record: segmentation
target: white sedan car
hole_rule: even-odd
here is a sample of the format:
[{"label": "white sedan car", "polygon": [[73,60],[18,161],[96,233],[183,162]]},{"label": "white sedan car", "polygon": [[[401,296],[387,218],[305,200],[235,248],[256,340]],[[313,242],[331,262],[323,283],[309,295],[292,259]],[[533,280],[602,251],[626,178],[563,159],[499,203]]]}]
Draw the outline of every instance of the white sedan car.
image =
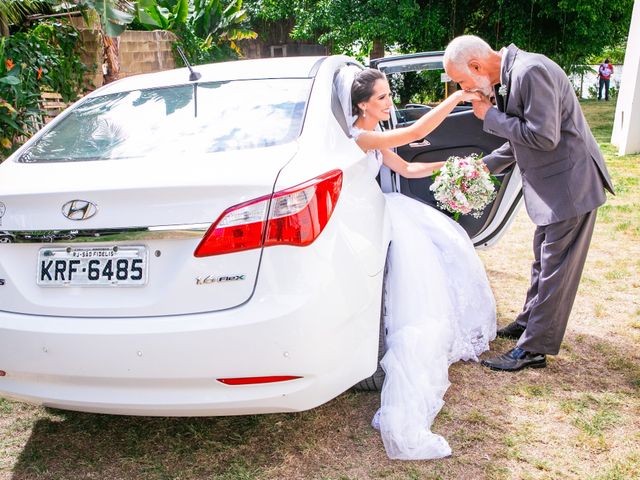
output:
[{"label": "white sedan car", "polygon": [[[298,411],[318,406],[361,381],[363,387],[380,385],[377,376],[383,284],[390,229],[382,190],[397,190],[430,203],[429,179],[408,180],[383,171],[377,182],[365,175],[365,156],[346,132],[344,117],[332,85],[337,70],[356,61],[343,55],[239,61],[194,67],[198,74],[182,69],[127,78],[92,92],[62,113],[0,166],[0,396],[63,409],[118,414],[178,416],[217,415]],[[503,141],[484,133],[469,108],[462,107],[426,140],[397,149],[407,161],[437,161],[456,153],[489,152]],[[480,219],[466,218],[461,221],[478,246],[493,243],[511,220],[522,196],[518,170],[504,174],[499,196]],[[441,54],[425,54],[385,59],[375,65],[389,73],[441,68]],[[414,105],[396,112],[389,128],[400,128],[430,109],[426,106]]]}]

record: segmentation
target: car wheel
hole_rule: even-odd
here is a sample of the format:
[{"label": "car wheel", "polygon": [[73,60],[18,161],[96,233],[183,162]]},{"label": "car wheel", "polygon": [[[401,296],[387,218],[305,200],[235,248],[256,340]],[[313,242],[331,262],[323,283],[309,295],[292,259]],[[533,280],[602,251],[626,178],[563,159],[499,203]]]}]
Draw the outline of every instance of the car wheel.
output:
[{"label": "car wheel", "polygon": [[380,363],[386,351],[386,336],[385,319],[387,315],[385,301],[387,293],[388,281],[388,256],[383,273],[383,278],[380,313],[380,325],[378,351],[378,361],[376,371],[369,377],[364,379],[356,384],[353,388],[359,391],[381,391],[385,376],[385,373]]}]

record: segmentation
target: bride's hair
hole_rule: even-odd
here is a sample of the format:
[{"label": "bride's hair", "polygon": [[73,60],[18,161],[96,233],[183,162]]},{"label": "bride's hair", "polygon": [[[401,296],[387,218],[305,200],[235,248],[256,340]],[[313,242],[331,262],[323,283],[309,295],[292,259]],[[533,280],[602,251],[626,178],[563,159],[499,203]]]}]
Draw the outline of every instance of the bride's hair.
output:
[{"label": "bride's hair", "polygon": [[385,75],[379,70],[370,68],[366,68],[357,74],[353,82],[351,90],[352,110],[352,115],[359,115],[361,112],[358,104],[368,100],[373,94],[373,88],[376,81],[382,79],[386,79]]}]

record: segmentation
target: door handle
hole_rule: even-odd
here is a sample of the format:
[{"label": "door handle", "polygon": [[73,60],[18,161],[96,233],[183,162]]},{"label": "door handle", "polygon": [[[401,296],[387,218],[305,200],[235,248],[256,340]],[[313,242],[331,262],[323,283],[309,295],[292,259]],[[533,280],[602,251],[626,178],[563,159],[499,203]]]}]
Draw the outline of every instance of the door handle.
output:
[{"label": "door handle", "polygon": [[424,139],[422,141],[418,142],[413,142],[409,144],[409,147],[412,148],[416,148],[423,147],[431,145],[431,144],[428,140]]}]

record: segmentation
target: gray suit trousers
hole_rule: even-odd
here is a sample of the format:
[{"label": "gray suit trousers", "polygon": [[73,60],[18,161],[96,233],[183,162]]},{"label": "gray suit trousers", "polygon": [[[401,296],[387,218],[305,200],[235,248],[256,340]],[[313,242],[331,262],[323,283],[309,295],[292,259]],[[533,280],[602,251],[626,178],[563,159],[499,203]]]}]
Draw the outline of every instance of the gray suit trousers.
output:
[{"label": "gray suit trousers", "polygon": [[593,210],[588,213],[559,222],[537,227],[533,239],[534,260],[531,272],[531,285],[528,291],[523,310],[515,321],[526,328],[519,340],[517,346],[527,351],[554,355],[558,353],[580,281],[595,223],[597,210]]}]

